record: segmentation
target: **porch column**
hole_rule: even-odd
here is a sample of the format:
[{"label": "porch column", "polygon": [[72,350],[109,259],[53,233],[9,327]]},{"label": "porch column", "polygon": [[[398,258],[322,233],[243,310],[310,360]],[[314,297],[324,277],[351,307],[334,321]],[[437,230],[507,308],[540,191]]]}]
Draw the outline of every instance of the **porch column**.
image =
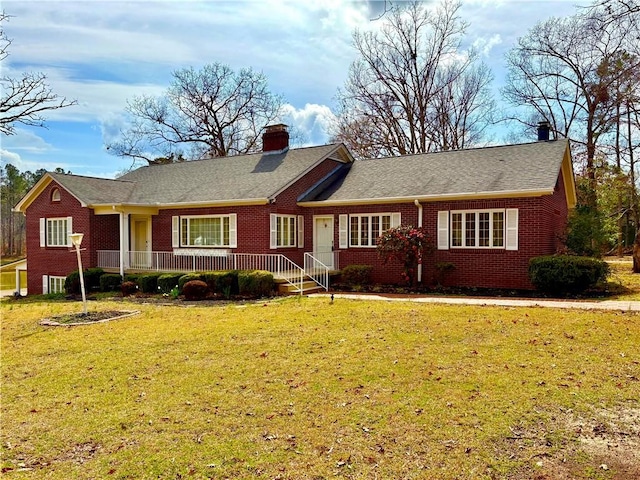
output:
[{"label": "porch column", "polygon": [[119,260],[120,268],[120,274],[124,280],[124,275],[125,269],[129,268],[128,242],[129,236],[129,214],[124,212],[120,212],[120,229],[119,227],[120,235],[120,262]]}]

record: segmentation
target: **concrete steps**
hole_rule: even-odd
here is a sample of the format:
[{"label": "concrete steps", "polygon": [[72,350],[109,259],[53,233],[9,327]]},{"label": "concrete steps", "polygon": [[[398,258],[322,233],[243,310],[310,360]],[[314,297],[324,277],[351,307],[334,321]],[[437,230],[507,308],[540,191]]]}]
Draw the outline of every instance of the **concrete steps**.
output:
[{"label": "concrete steps", "polygon": [[325,290],[312,280],[304,279],[302,285],[302,292],[300,292],[298,285],[293,285],[289,283],[283,279],[276,279],[277,286],[279,294],[284,295],[308,294],[322,292]]}]

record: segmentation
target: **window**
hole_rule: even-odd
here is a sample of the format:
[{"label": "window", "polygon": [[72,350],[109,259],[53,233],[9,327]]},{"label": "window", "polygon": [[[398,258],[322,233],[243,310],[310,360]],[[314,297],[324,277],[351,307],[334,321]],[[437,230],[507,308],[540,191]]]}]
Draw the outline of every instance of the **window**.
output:
[{"label": "window", "polygon": [[304,245],[304,220],[303,216],[275,214],[271,214],[270,219],[270,228],[271,232],[270,239],[270,249],[295,247],[302,248]]},{"label": "window", "polygon": [[180,217],[180,246],[185,247],[226,247],[230,246],[231,227],[231,220],[229,215],[222,216],[192,216]]},{"label": "window", "polygon": [[65,293],[64,285],[66,278],[58,276],[49,276],[48,283],[48,293]]},{"label": "window", "polygon": [[51,201],[54,202],[60,202],[61,200],[60,191],[58,188],[54,188],[51,193]]},{"label": "window", "polygon": [[53,218],[41,219],[41,223],[46,221],[46,229],[41,230],[41,236],[44,232],[45,245],[49,247],[65,247],[72,246],[68,235],[71,231],[71,221],[70,217],[65,217],[63,218]]},{"label": "window", "polygon": [[497,211],[481,211],[459,212],[451,212],[451,247],[504,248],[504,210]]},{"label": "window", "polygon": [[518,250],[518,226],[519,222],[518,209],[496,209],[492,210],[446,211],[439,211],[437,217],[437,249],[446,250],[450,248],[499,248],[507,250]]}]

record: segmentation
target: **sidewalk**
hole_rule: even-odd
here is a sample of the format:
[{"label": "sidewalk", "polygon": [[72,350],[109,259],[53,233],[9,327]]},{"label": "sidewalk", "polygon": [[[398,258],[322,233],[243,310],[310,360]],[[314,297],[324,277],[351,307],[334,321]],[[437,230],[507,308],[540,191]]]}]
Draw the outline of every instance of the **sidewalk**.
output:
[{"label": "sidewalk", "polygon": [[[345,299],[372,300],[396,302],[411,302],[436,304],[494,306],[517,307],[542,307],[568,309],[601,310],[631,312],[640,312],[640,301],[626,301],[604,300],[600,301],[584,300],[569,300],[526,299],[508,298],[462,297],[429,296],[419,295],[387,295],[344,293],[333,293],[333,299]],[[332,293],[318,293],[309,295],[309,297],[330,297]]]}]

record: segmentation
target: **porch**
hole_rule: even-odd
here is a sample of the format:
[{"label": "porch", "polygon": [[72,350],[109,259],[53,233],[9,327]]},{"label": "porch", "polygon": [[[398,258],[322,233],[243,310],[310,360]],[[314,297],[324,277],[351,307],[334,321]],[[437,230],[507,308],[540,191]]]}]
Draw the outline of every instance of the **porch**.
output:
[{"label": "porch", "polygon": [[123,275],[127,272],[196,272],[230,270],[262,270],[272,273],[276,282],[285,286],[284,290],[290,293],[307,293],[320,289],[329,290],[330,275],[338,270],[338,252],[304,252],[304,265],[300,266],[282,254],[261,254],[235,253],[219,250],[204,251],[200,250],[188,251],[182,250],[177,253],[172,251],[133,251],[121,252],[117,250],[97,250],[97,266],[107,271],[115,271]]}]

